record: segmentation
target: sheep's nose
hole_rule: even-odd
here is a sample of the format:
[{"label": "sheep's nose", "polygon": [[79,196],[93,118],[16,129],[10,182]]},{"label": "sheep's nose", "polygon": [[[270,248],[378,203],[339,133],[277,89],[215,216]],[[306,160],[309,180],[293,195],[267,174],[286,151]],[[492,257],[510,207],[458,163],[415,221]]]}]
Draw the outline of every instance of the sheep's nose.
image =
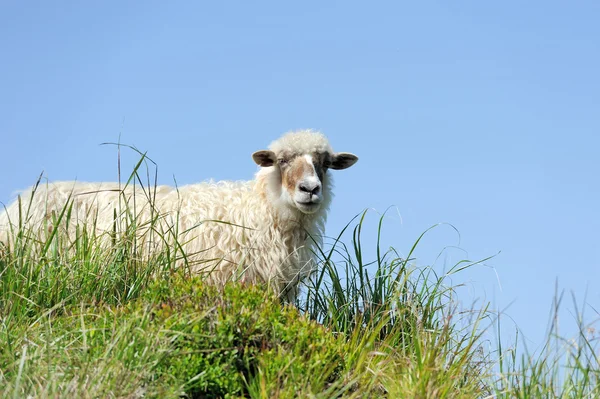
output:
[{"label": "sheep's nose", "polygon": [[303,182],[301,184],[300,182],[299,187],[298,187],[300,191],[314,195],[318,194],[321,188],[321,184],[317,182],[313,183]]}]

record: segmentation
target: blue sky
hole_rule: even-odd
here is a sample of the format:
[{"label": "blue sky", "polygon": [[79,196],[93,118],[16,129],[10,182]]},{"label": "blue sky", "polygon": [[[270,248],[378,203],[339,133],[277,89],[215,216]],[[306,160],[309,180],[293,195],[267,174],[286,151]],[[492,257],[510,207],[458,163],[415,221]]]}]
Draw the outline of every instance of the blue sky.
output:
[{"label": "blue sky", "polygon": [[[72,2],[62,1],[30,3],[6,0],[0,4],[0,143],[0,201],[7,203],[15,190],[30,186],[42,171],[50,180],[116,180],[116,149],[98,144],[117,140],[137,146],[159,164],[159,182],[185,184],[208,179],[250,179],[256,169],[249,155],[292,128],[316,128],[328,135],[335,150],[355,152],[361,159],[353,168],[335,173],[336,194],[327,229],[335,235],[354,215],[369,207],[379,212],[395,205],[385,225],[385,244],[406,252],[420,233],[435,223],[450,223],[460,231],[460,239],[448,225],[430,233],[417,254],[422,264],[432,263],[444,246],[461,246],[444,252],[435,265],[441,270],[464,257],[476,260],[501,252],[484,266],[468,270],[453,280],[468,283],[460,298],[468,304],[486,299],[507,313],[534,346],[540,342],[547,323],[555,282],[582,301],[587,290],[589,320],[597,319],[600,306],[599,206],[600,86],[600,3],[539,1],[365,2]],[[562,325],[573,330],[571,302],[566,302]],[[126,153],[122,168],[129,171],[137,158]],[[376,213],[370,221],[374,233]]]}]

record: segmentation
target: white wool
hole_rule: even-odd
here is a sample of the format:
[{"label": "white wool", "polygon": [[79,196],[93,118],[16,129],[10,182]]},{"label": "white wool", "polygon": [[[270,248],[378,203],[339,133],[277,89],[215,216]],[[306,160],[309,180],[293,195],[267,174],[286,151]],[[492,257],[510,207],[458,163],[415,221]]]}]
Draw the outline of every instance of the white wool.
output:
[{"label": "white wool", "polygon": [[269,148],[276,153],[285,152],[290,152],[297,154],[325,153],[326,152],[333,153],[332,149],[326,137],[322,133],[311,130],[300,130],[302,131],[289,132],[276,141],[272,142]]},{"label": "white wool", "polygon": [[[144,223],[157,213],[162,216],[158,228],[164,232],[178,230],[178,239],[187,255],[193,272],[210,272],[209,277],[213,282],[221,284],[232,277],[251,282],[267,282],[279,292],[287,291],[291,300],[296,294],[296,283],[314,269],[313,238],[318,241],[323,236],[327,210],[332,196],[330,172],[326,172],[323,181],[323,204],[316,213],[306,214],[281,203],[281,177],[278,167],[261,167],[254,180],[239,182],[207,182],[179,187],[160,186],[142,189],[130,187],[123,190],[117,183],[57,182],[40,185],[31,201],[32,188],[21,193],[22,209],[31,208],[26,226],[38,228],[42,235],[48,234],[45,221],[60,213],[69,198],[73,201],[73,210],[68,228],[61,226],[64,232],[73,235],[76,223],[91,230],[93,220],[97,234],[113,230],[115,209],[118,215],[125,202],[138,215],[139,233],[149,251],[160,249],[164,243],[144,230]],[[270,149],[276,153],[286,152],[295,154],[332,151],[327,139],[320,133],[307,130],[287,134],[271,144]],[[15,201],[0,214],[0,241],[7,243],[10,238],[10,223],[16,224],[19,219],[19,203]],[[126,215],[118,223],[123,224]],[[148,202],[148,191],[152,201]]]}]

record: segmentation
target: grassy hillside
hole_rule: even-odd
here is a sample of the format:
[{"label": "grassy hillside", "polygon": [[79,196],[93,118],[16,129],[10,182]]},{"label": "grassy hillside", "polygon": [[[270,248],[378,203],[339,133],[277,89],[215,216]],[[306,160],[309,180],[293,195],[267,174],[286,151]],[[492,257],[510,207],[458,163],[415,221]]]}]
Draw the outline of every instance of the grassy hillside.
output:
[{"label": "grassy hillside", "polygon": [[[457,312],[458,299],[448,277],[458,280],[461,271],[477,264],[463,260],[444,275],[437,275],[434,270],[410,259],[421,238],[400,257],[395,249],[384,250],[378,245],[370,251],[363,251],[364,233],[380,238],[381,230],[363,233],[365,213],[351,222],[340,235],[318,253],[320,270],[305,283],[304,292],[296,304],[284,304],[265,288],[232,282],[223,288],[205,284],[202,276],[189,276],[184,268],[175,268],[178,248],[167,248],[149,258],[140,256],[136,243],[135,220],[111,233],[109,243],[82,230],[70,238],[57,232],[42,239],[39,230],[59,232],[58,226],[69,221],[69,207],[42,226],[15,228],[11,244],[0,246],[0,397],[40,397],[183,397],[206,398],[231,397],[270,398],[310,397],[321,398],[423,398],[544,397],[585,398],[600,397],[598,360],[594,333],[582,327],[582,334],[572,342],[551,334],[543,351],[535,355],[516,355],[516,345],[508,349],[490,340],[488,332],[497,325],[495,315],[486,309]],[[363,259],[373,252],[375,259]]]}]

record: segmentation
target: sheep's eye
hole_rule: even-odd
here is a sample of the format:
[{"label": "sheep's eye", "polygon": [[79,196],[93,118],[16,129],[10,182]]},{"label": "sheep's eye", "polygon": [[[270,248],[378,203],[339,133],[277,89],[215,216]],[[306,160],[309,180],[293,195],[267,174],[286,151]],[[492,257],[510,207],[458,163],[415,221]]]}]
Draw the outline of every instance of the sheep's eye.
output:
[{"label": "sheep's eye", "polygon": [[282,158],[278,160],[279,164],[283,166],[287,165],[290,162],[286,159],[284,159]]}]

